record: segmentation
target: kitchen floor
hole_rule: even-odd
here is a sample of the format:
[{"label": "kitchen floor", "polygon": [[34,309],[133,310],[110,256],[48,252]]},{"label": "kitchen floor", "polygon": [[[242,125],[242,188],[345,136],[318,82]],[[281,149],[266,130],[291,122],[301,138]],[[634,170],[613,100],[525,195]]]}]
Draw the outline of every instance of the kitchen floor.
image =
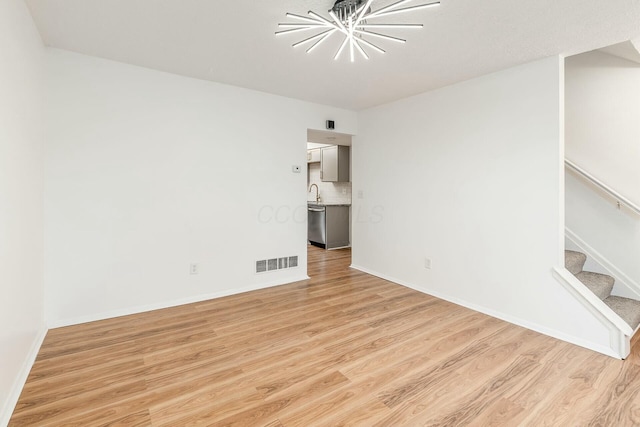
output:
[{"label": "kitchen floor", "polygon": [[312,278],[321,275],[325,275],[329,274],[331,269],[335,269],[335,263],[337,262],[346,268],[351,265],[351,248],[336,249],[332,250],[327,250],[308,244],[307,248],[308,254],[308,276]]}]

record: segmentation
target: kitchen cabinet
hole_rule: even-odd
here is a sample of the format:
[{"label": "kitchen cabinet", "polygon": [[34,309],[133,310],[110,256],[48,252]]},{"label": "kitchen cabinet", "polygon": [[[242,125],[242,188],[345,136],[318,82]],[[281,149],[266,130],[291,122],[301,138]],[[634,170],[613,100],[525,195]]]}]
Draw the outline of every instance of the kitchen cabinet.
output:
[{"label": "kitchen cabinet", "polygon": [[318,149],[312,149],[307,151],[307,163],[316,163],[321,161],[321,151],[318,147]]},{"label": "kitchen cabinet", "polygon": [[323,182],[350,182],[350,147],[346,146],[335,146],[327,147],[321,149],[321,172],[320,177]]}]

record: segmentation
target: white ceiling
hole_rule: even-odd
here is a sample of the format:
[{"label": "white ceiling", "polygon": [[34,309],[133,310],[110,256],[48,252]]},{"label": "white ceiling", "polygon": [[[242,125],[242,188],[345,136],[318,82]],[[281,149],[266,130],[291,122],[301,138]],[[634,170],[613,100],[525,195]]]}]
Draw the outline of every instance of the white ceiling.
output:
[{"label": "white ceiling", "polygon": [[640,40],[631,40],[621,43],[617,44],[600,49],[600,51],[619,57],[623,58],[636,63],[640,63]]},{"label": "white ceiling", "polygon": [[[358,58],[355,63],[348,62],[346,54],[339,62],[332,59],[339,42],[336,35],[309,55],[290,44],[303,38],[300,34],[274,37],[278,22],[287,22],[286,11],[302,15],[311,9],[325,16],[334,0],[26,0],[45,43],[49,46],[187,76],[215,81],[299,99],[357,110],[377,105],[555,54],[575,54],[622,42],[640,36],[640,0],[442,0],[442,6],[388,17],[389,22],[424,23],[424,29],[394,30],[393,34],[407,39],[405,46],[382,40],[377,43],[388,51],[384,56],[371,51],[369,61]],[[373,10],[388,4],[394,0],[375,0]]]}]

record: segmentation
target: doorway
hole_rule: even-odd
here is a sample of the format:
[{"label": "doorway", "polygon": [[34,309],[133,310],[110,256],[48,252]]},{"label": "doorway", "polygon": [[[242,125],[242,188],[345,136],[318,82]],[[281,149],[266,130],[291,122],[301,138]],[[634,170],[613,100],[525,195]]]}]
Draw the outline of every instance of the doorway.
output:
[{"label": "doorway", "polygon": [[341,259],[351,264],[351,241],[352,167],[352,135],[323,130],[307,129],[307,184],[306,188],[308,213],[307,230],[307,274],[311,277],[321,272],[326,275],[325,267],[329,260]]}]

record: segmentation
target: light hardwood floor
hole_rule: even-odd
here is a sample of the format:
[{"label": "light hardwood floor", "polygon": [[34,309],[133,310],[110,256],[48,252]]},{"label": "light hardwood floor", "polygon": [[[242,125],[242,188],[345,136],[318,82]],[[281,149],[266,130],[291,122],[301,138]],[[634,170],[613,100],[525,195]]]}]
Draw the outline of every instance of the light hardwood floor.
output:
[{"label": "light hardwood floor", "polygon": [[162,310],[49,331],[9,425],[14,426],[182,426],[186,425],[243,426],[457,426],[466,425],[489,426],[640,426],[640,343],[634,343],[631,356],[623,362],[585,350],[371,276],[349,268],[350,250],[325,251],[310,247],[308,281]]}]

